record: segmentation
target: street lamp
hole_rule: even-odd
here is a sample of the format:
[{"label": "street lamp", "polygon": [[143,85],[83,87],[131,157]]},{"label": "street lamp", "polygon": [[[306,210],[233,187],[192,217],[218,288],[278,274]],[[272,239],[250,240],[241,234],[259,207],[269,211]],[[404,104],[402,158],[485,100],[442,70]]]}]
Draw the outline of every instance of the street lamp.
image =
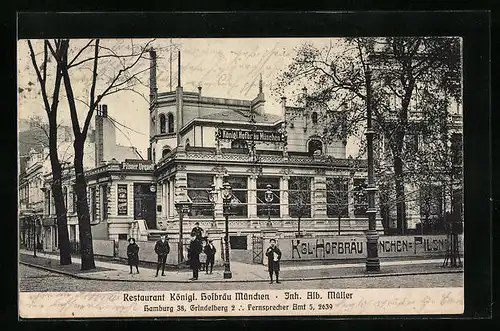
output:
[{"label": "street lamp", "polygon": [[378,234],[376,230],[376,218],[375,197],[376,187],[374,181],[374,171],[373,148],[373,136],[375,133],[372,127],[371,88],[371,70],[368,62],[365,73],[366,87],[367,126],[366,130],[367,144],[368,178],[367,188],[366,189],[368,197],[368,207],[367,211],[368,217],[368,231],[366,232],[367,248],[366,271],[380,271],[380,263],[378,255]]},{"label": "street lamp", "polygon": [[222,193],[225,221],[225,250],[224,273],[224,279],[228,279],[232,278],[232,274],[230,269],[229,250],[229,219],[230,209],[232,197],[232,186],[228,183],[226,178],[222,188]]},{"label": "street lamp", "polygon": [[209,193],[209,198],[213,206],[213,221],[211,227],[213,228],[217,228],[216,221],[215,209],[218,196],[218,192],[217,192],[215,184],[212,184],[211,187],[211,191],[207,192]]},{"label": "street lamp", "polygon": [[273,193],[271,189],[273,187],[269,184],[266,185],[265,198],[268,208],[268,216],[267,227],[272,227],[272,223],[270,218],[270,214],[271,204],[273,200]]},{"label": "street lamp", "polygon": [[183,248],[184,250],[183,243],[183,218],[184,214],[188,214],[191,208],[192,204],[192,202],[188,200],[190,199],[185,199],[184,201],[180,201],[175,203],[175,207],[179,215],[179,232],[178,253],[178,262],[179,264],[184,261]]}]

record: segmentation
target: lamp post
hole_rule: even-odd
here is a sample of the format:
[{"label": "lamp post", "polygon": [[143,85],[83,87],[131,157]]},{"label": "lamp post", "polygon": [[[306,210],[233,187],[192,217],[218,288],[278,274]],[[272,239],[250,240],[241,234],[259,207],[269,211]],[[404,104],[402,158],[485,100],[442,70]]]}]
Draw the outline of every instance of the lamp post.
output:
[{"label": "lamp post", "polygon": [[183,248],[183,215],[189,213],[192,203],[192,202],[187,199],[186,200],[178,202],[175,203],[175,207],[179,215],[179,232],[178,253],[178,262],[179,264],[184,261]]},{"label": "lamp post", "polygon": [[374,131],[372,127],[371,89],[371,70],[368,62],[365,73],[366,87],[367,126],[366,130],[367,144],[368,178],[367,188],[366,189],[368,197],[368,208],[367,212],[368,216],[368,231],[366,232],[367,248],[366,271],[380,271],[380,263],[378,255],[378,234],[376,230],[376,219],[375,196],[376,187],[374,181],[373,139]]},{"label": "lamp post", "polygon": [[271,204],[273,200],[273,193],[271,189],[272,186],[269,184],[267,184],[265,194],[265,199],[267,204],[268,210],[268,216],[267,227],[272,227],[272,223],[270,217],[270,210]]},{"label": "lamp post", "polygon": [[211,191],[207,192],[209,193],[209,198],[213,206],[213,219],[211,227],[214,228],[218,227],[217,226],[216,221],[215,209],[218,196],[218,192],[217,192],[215,184],[212,184],[211,187]]},{"label": "lamp post", "polygon": [[232,196],[232,186],[228,183],[226,178],[224,182],[222,189],[223,206],[223,210],[225,218],[225,250],[224,273],[223,275],[224,279],[228,279],[232,278],[232,273],[230,269],[229,248],[229,221],[230,207]]}]

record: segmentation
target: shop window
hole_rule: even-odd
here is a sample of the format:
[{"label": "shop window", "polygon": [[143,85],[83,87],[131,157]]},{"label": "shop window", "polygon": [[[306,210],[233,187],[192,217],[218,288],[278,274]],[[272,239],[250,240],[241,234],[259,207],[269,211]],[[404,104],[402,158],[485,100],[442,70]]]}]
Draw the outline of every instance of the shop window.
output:
[{"label": "shop window", "polygon": [[187,174],[187,193],[193,204],[189,213],[189,216],[213,216],[213,205],[210,200],[209,195],[210,190],[211,192],[211,187],[214,182],[213,175],[209,174]]},{"label": "shop window", "polygon": [[[273,217],[280,217],[280,177],[267,177],[263,176],[257,178],[257,216],[268,216],[268,214]],[[273,198],[271,203],[267,203],[265,197],[265,193],[267,189],[267,185],[271,185],[271,190],[273,194]]]},{"label": "shop window", "polygon": [[164,114],[160,114],[159,116],[160,128],[160,133],[166,133],[166,119]]},{"label": "shop window", "polygon": [[173,133],[174,131],[174,118],[173,114],[169,113],[167,116],[168,128],[168,133]]},{"label": "shop window", "polygon": [[231,205],[231,209],[232,215],[246,217],[248,209],[248,188],[247,186],[248,182],[248,178],[245,176],[229,176],[227,179],[232,188],[233,196]]},{"label": "shop window", "polygon": [[310,156],[316,155],[318,154],[322,154],[323,146],[322,142],[320,140],[316,139],[313,139],[309,141],[308,146],[308,152]]},{"label": "shop window", "polygon": [[349,178],[327,178],[327,217],[348,217],[348,186]]},{"label": "shop window", "polygon": [[295,217],[299,218],[306,217],[311,217],[311,177],[290,177],[289,181],[288,194],[289,213],[291,217]]},{"label": "shop window", "polygon": [[366,183],[365,179],[354,179],[353,195],[354,205],[354,215],[360,217],[366,217],[367,213],[368,203],[366,191]]},{"label": "shop window", "polygon": [[317,112],[313,112],[311,115],[311,119],[313,124],[317,124],[318,120],[318,116]]}]

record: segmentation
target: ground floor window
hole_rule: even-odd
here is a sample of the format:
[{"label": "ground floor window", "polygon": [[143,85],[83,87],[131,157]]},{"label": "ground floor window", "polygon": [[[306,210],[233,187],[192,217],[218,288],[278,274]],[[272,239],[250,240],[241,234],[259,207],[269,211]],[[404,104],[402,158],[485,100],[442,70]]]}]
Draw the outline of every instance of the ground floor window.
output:
[{"label": "ground floor window", "polygon": [[126,240],[128,239],[128,235],[126,234],[118,234],[118,240]]},{"label": "ground floor window", "polygon": [[70,241],[77,241],[76,230],[76,225],[70,225]]},{"label": "ground floor window", "polygon": [[327,217],[348,217],[348,207],[349,201],[348,197],[349,193],[348,190],[349,178],[327,178]]},{"label": "ground floor window", "polygon": [[213,175],[209,174],[187,174],[187,187],[188,195],[191,200],[193,204],[189,213],[189,216],[213,216],[213,205],[210,200],[209,193],[214,182]]},{"label": "ground floor window", "polygon": [[[280,177],[261,176],[257,178],[257,216],[267,216],[280,217]],[[265,194],[267,190],[267,185],[271,185],[272,196],[273,198],[270,204],[266,201]]]},{"label": "ground floor window", "polygon": [[97,219],[97,208],[96,191],[96,187],[91,187],[90,190],[91,211],[91,222],[95,222]]},{"label": "ground floor window", "polygon": [[367,185],[365,179],[354,179],[353,191],[354,209],[354,215],[358,217],[367,217],[368,202],[367,198],[366,189]]},{"label": "ground floor window", "polygon": [[229,176],[227,179],[232,188],[233,196],[231,207],[231,212],[233,216],[239,216],[246,217],[248,210],[248,177],[244,176]]},{"label": "ground floor window", "polygon": [[307,217],[305,218],[311,217],[311,181],[312,181],[310,177],[290,177],[288,187],[288,195],[289,213],[291,217]]}]

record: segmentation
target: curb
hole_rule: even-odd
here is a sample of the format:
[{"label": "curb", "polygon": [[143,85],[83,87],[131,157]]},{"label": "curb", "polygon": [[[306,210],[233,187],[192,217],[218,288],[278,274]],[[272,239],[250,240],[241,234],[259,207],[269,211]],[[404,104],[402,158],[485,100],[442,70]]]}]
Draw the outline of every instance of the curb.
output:
[{"label": "curb", "polygon": [[[326,277],[296,278],[282,278],[281,281],[290,281],[294,282],[299,281],[329,280],[340,279],[376,278],[384,277],[405,276],[421,275],[440,274],[459,273],[463,273],[463,270],[438,270],[436,271],[410,272],[390,273],[379,273],[355,275],[345,275]],[[21,261],[20,264],[39,269],[68,276],[74,278],[88,280],[106,281],[125,282],[135,282],[158,283],[181,283],[183,284],[192,283],[195,281],[184,280],[164,280],[166,281],[151,279],[142,280],[126,279],[114,279],[89,276],[83,276],[76,274],[46,267]],[[268,279],[259,279],[255,280],[204,280],[203,283],[251,283],[268,282]]]}]

